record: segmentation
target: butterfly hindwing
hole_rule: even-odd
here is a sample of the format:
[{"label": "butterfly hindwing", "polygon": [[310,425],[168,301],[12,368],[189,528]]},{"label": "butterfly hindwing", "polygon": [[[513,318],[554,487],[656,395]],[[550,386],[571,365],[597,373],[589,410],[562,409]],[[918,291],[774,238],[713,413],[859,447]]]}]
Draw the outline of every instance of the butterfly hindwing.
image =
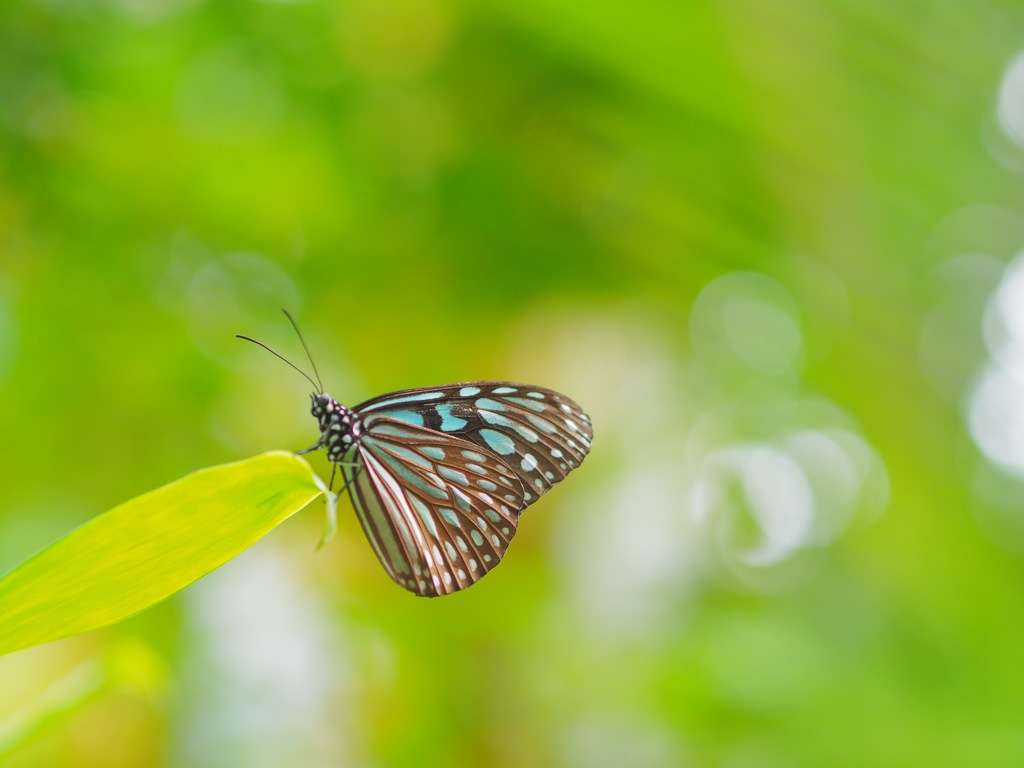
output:
[{"label": "butterfly hindwing", "polygon": [[590,450],[592,431],[590,419],[574,401],[562,394],[543,387],[502,381],[474,381],[440,386],[397,391],[366,401],[354,409],[369,426],[378,418],[390,418],[469,441],[499,457],[523,482],[525,504],[530,504],[579,465]]},{"label": "butterfly hindwing", "polygon": [[342,467],[356,512],[373,549],[393,580],[408,590],[428,597],[467,588],[498,564],[516,530],[519,512],[527,504],[521,480],[494,452],[454,434],[444,433],[377,413],[364,421],[365,433],[344,457]]}]

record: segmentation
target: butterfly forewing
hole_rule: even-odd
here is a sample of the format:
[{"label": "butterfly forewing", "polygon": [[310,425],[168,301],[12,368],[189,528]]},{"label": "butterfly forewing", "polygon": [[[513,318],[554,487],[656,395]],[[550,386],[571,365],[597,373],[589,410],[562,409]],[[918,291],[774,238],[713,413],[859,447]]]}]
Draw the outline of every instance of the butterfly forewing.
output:
[{"label": "butterfly forewing", "polygon": [[453,434],[441,432],[378,412],[363,418],[364,436],[346,455],[342,467],[358,517],[369,540],[389,575],[401,586],[420,595],[431,596],[453,592],[473,584],[499,562],[516,530],[518,515],[527,502],[519,476],[491,450]]},{"label": "butterfly forewing", "polygon": [[590,419],[574,401],[562,394],[542,387],[503,381],[474,381],[441,386],[397,391],[367,401],[354,408],[369,424],[374,418],[387,417],[453,437],[465,439],[498,456],[522,480],[524,504],[530,504],[579,465],[590,450],[592,431]]}]

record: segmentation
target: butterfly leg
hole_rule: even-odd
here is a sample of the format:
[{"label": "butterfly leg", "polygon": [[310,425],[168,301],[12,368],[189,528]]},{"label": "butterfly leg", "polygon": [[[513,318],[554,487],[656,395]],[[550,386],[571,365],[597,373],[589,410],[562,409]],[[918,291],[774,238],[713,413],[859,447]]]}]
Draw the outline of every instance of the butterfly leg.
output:
[{"label": "butterfly leg", "polygon": [[296,455],[304,455],[312,452],[319,449],[322,445],[322,438],[312,446],[306,449],[295,452]]},{"label": "butterfly leg", "polygon": [[[335,462],[332,466],[332,474],[328,489],[333,490],[333,484],[337,469],[341,465],[356,467],[352,478],[353,483],[357,479],[360,472],[362,471],[363,465],[358,462]],[[339,496],[344,493],[349,483],[348,480],[339,490],[337,494]]]},{"label": "butterfly leg", "polygon": [[344,462],[335,462],[332,466],[332,473],[329,485],[329,493],[326,499],[326,514],[327,518],[325,529],[317,548],[318,550],[328,543],[333,537],[336,531],[336,521],[337,501],[339,497],[346,489],[350,482],[344,484],[337,494],[333,494],[333,484],[339,464],[345,464],[349,466],[355,466],[352,481],[356,479],[363,468],[361,464]]}]

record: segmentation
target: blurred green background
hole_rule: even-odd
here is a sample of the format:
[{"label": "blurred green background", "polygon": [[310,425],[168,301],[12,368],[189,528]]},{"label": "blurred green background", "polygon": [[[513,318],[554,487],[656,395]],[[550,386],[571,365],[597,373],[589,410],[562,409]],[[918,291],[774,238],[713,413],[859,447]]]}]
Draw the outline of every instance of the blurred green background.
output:
[{"label": "blurred green background", "polygon": [[1024,190],[1024,5],[1006,0],[632,3],[397,1],[35,0],[0,5],[0,429],[5,447],[0,495],[0,572],[102,510],[198,468],[316,439],[303,379],[233,333],[249,333],[302,360],[279,307],[295,310],[333,395],[349,405],[388,390],[476,378],[513,378],[560,389],[587,407],[595,422],[594,454],[568,481],[529,510],[505,563],[474,589],[441,600],[417,600],[389,582],[344,500],[337,540],[314,554],[323,519],[317,504],[229,564],[160,606],[112,628],[0,658],[0,722],[22,735],[10,766],[706,766],[714,767],[1024,765],[1024,260]]}]

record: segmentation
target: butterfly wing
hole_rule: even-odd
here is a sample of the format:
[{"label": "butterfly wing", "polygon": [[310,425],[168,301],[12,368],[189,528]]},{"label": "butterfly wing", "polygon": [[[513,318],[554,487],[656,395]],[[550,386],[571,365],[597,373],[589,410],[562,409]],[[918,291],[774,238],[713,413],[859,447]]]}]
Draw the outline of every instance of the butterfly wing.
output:
[{"label": "butterfly wing", "polygon": [[496,454],[460,437],[378,414],[364,425],[365,431],[358,443],[343,457],[342,467],[351,498],[364,532],[389,576],[401,586],[424,597],[447,594],[470,586],[498,564],[516,530],[519,511],[526,505],[521,481]]},{"label": "butterfly wing", "polygon": [[525,504],[530,504],[579,465],[589,452],[592,438],[591,420],[576,402],[562,394],[544,387],[501,381],[477,381],[397,391],[371,399],[355,407],[366,425],[371,425],[376,418],[388,418],[436,431],[448,436],[461,438],[497,455],[523,482]]}]

